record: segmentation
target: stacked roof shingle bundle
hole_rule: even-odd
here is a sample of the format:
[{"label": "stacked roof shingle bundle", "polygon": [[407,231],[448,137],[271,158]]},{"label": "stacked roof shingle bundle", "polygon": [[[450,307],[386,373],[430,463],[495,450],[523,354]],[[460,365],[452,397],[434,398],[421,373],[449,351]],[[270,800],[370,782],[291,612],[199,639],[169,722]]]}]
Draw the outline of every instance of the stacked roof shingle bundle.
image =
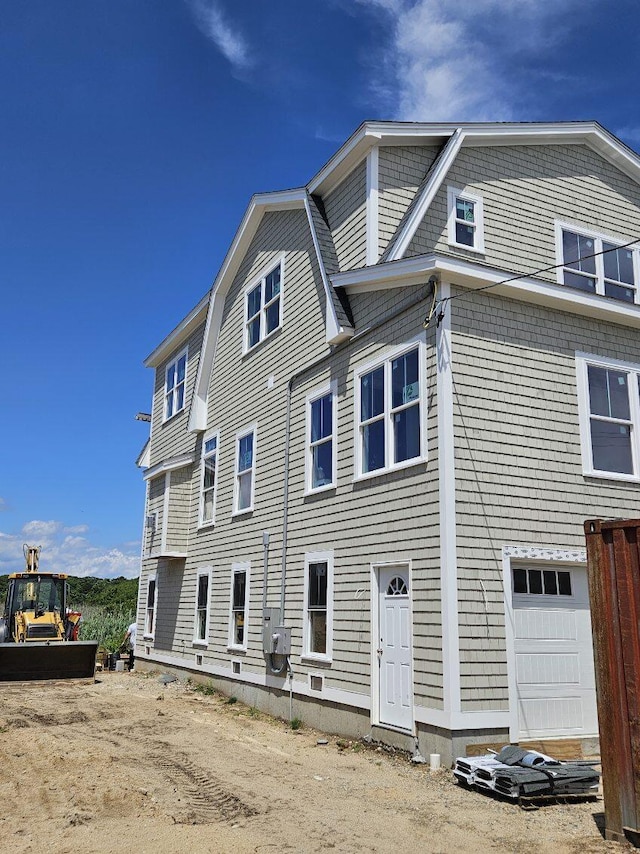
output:
[{"label": "stacked roof shingle bundle", "polygon": [[527,751],[508,744],[499,753],[476,757],[460,757],[455,762],[454,775],[458,782],[482,790],[490,790],[510,798],[550,796],[594,796],[598,791],[600,774],[591,766],[577,763],[561,762],[535,751]]}]

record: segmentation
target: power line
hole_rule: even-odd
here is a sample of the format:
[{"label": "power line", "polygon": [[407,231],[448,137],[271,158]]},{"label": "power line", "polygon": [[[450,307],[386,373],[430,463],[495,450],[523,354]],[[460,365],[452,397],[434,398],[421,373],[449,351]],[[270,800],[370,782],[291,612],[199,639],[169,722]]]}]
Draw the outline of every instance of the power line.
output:
[{"label": "power line", "polygon": [[[568,267],[565,262],[538,269],[532,272],[519,274],[475,289],[470,293],[467,291],[447,297],[441,299],[437,301],[438,306],[442,307],[448,302],[460,298],[470,298],[472,294],[491,289],[500,285],[527,278],[534,277],[546,272],[551,272],[560,268]],[[575,261],[582,261],[590,258],[594,258],[611,252],[630,247],[640,242],[640,238],[636,238],[626,243],[617,245],[586,255],[582,255]],[[428,318],[425,322],[425,328],[429,325],[435,314],[432,309]],[[443,309],[437,312],[437,326],[441,322],[443,315]]]}]

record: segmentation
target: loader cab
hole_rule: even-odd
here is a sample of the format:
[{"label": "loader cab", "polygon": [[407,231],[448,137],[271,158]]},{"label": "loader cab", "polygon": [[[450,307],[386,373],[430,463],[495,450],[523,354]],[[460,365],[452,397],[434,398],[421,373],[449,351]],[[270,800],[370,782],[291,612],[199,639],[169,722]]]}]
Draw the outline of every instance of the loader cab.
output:
[{"label": "loader cab", "polygon": [[18,641],[57,639],[64,637],[64,623],[66,603],[66,576],[51,574],[29,573],[21,573],[10,576],[3,621],[12,637],[7,639]]}]

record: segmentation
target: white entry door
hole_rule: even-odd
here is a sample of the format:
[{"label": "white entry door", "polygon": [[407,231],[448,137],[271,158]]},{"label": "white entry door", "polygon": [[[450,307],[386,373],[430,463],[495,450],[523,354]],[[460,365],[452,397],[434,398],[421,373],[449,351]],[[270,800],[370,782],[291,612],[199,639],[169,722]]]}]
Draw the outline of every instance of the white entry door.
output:
[{"label": "white entry door", "polygon": [[598,732],[590,615],[586,571],[583,567],[556,566],[524,567],[512,569],[515,656],[519,729],[519,738],[587,737],[596,736]]},{"label": "white entry door", "polygon": [[378,598],[379,606],[377,653],[379,676],[379,723],[411,731],[413,724],[412,641],[409,574],[407,566],[380,567],[378,576],[379,592]]}]

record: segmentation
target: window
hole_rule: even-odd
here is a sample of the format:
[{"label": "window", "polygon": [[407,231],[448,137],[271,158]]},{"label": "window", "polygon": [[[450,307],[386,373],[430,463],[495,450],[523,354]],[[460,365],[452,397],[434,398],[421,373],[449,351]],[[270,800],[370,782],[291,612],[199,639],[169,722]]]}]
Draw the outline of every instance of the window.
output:
[{"label": "window", "polygon": [[247,641],[247,622],[249,591],[249,564],[235,564],[232,568],[231,591],[231,611],[229,641],[229,647],[246,649]]},{"label": "window", "polygon": [[200,525],[208,525],[213,523],[215,518],[215,505],[217,474],[218,442],[217,434],[204,439],[202,453],[201,497],[200,506]]},{"label": "window", "polygon": [[306,554],[304,587],[305,617],[303,631],[304,654],[308,657],[327,661],[331,660],[332,644],[333,574],[333,552],[317,552]]},{"label": "window", "polygon": [[164,420],[168,420],[174,415],[183,410],[185,406],[185,391],[187,359],[187,351],[185,350],[172,362],[166,367],[165,392],[165,411]]},{"label": "window", "polygon": [[282,326],[282,306],[283,258],[270,271],[247,289],[245,301],[245,334],[244,349],[246,353]]},{"label": "window", "polygon": [[358,431],[356,461],[356,475],[361,477],[379,473],[394,468],[409,465],[426,458],[426,443],[424,433],[424,392],[423,371],[424,353],[422,344],[416,344],[374,367],[360,369],[356,376],[356,399]]},{"label": "window", "polygon": [[206,645],[208,641],[208,620],[209,606],[210,574],[210,570],[199,570],[197,575],[196,590],[196,606],[193,644]]},{"label": "window", "polygon": [[637,284],[640,277],[640,255],[637,249],[630,247],[620,247],[627,241],[609,239],[593,232],[578,230],[574,227],[557,223],[556,228],[560,268],[558,281],[566,286],[591,293],[595,293],[618,300],[631,303],[637,302]]},{"label": "window", "polygon": [[448,241],[450,245],[480,252],[484,252],[483,201],[481,196],[453,187],[448,187]]},{"label": "window", "polygon": [[640,459],[640,410],[639,383],[640,367],[621,362],[600,359],[596,356],[577,354],[576,365],[577,371],[583,465],[584,474],[607,476],[624,480],[640,479],[639,463]]},{"label": "window", "polygon": [[571,572],[551,569],[536,569],[514,568],[512,572],[513,586],[513,593],[518,594],[555,595],[572,596],[571,577]]},{"label": "window", "polygon": [[144,635],[146,637],[153,638],[155,627],[155,618],[157,603],[157,597],[156,576],[150,576],[148,581],[146,603],[146,609]]},{"label": "window", "polygon": [[335,486],[336,472],[336,386],[332,383],[329,387],[311,394],[307,399],[307,476],[306,487],[308,492],[331,488]]},{"label": "window", "polygon": [[234,514],[253,511],[255,460],[255,427],[236,435],[236,466]]}]

